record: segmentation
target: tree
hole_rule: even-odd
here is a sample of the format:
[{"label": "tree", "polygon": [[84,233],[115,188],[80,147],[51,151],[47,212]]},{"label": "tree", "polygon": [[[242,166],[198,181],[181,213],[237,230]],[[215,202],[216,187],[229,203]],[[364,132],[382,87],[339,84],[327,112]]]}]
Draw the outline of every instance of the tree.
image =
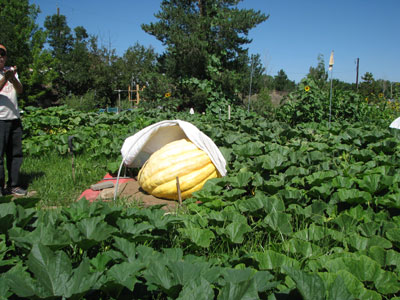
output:
[{"label": "tree", "polygon": [[62,55],[66,54],[71,50],[73,43],[73,38],[70,27],[67,24],[66,16],[58,14],[55,14],[51,16],[47,16],[44,22],[44,25],[47,31],[47,35],[48,37],[47,41],[51,47],[54,57],[60,58]]},{"label": "tree", "polygon": [[374,78],[373,74],[369,72],[367,72],[360,78],[364,81],[362,81],[359,88],[359,92],[369,103],[373,102],[377,102],[383,98],[383,90],[381,85],[378,80],[377,82]]},{"label": "tree", "polygon": [[94,89],[94,100],[98,106],[114,105],[117,97],[116,93],[113,91],[119,88],[118,83],[119,70],[116,65],[118,57],[115,53],[115,49],[103,46],[99,47],[97,41],[97,37],[93,36],[89,39],[88,47],[90,64],[89,73],[92,75],[93,83],[90,88]]},{"label": "tree", "polygon": [[311,67],[309,68],[309,72],[307,76],[307,78],[313,79],[317,84],[319,88],[324,88],[327,82],[328,76],[328,74],[325,68],[324,58],[322,54],[319,54],[317,60],[318,58],[318,63],[317,67]]},{"label": "tree", "polygon": [[38,31],[38,27],[35,22],[39,9],[34,5],[30,5],[28,0],[0,0],[0,43],[6,45],[9,55],[7,62],[8,65],[16,65],[18,69],[18,73],[21,81],[24,84],[24,94],[21,98],[21,104],[23,104],[24,95],[27,95],[30,87],[25,85],[26,80],[29,75],[29,69],[33,59],[33,55],[32,52],[35,46],[35,41],[34,37],[36,32]]},{"label": "tree", "polygon": [[[142,29],[154,36],[166,46],[166,51],[161,58],[167,75],[175,80],[182,97],[190,99],[201,90],[198,102],[205,95],[215,92],[221,92],[222,96],[234,97],[239,86],[240,74],[249,70],[243,57],[247,55],[247,49],[242,47],[252,41],[247,38],[249,30],[269,18],[258,11],[242,9],[236,7],[240,0],[163,0],[160,7],[160,11],[155,16],[160,20],[155,23],[143,24]],[[190,86],[196,86],[198,91],[188,88]],[[194,103],[203,107],[207,103]]]},{"label": "tree", "polygon": [[24,105],[37,105],[45,107],[49,106],[57,99],[53,96],[57,93],[52,89],[54,88],[53,84],[59,76],[59,73],[55,70],[58,63],[49,50],[42,50],[46,39],[46,34],[42,31],[37,31],[33,37],[32,61],[29,67],[29,73],[24,82],[24,89],[26,92],[27,98]]},{"label": "tree", "polygon": [[274,86],[275,90],[280,91],[288,92],[294,90],[295,86],[295,84],[294,82],[289,80],[287,75],[286,74],[282,68],[274,78]]},{"label": "tree", "polygon": [[240,91],[242,95],[248,95],[249,92],[250,82],[251,79],[251,84],[252,94],[259,93],[264,86],[264,82],[263,73],[266,71],[261,62],[260,55],[256,54],[250,56],[252,57],[242,56],[246,63],[244,64],[243,71],[240,75],[241,75],[241,86]]},{"label": "tree", "polygon": [[66,91],[75,95],[84,95],[93,85],[94,79],[92,73],[87,71],[91,69],[90,54],[88,49],[89,37],[84,27],[80,26],[74,28],[74,34],[71,38],[70,45],[67,53],[60,55],[60,57],[62,64],[61,68],[63,72],[63,78]]},{"label": "tree", "polygon": [[145,85],[148,81],[148,73],[154,72],[156,68],[157,60],[157,55],[153,47],[146,48],[138,43],[135,43],[135,45],[129,47],[125,52],[122,57],[117,60],[116,65],[119,71],[119,84],[125,88],[129,85],[133,86],[136,83],[141,85]]}]

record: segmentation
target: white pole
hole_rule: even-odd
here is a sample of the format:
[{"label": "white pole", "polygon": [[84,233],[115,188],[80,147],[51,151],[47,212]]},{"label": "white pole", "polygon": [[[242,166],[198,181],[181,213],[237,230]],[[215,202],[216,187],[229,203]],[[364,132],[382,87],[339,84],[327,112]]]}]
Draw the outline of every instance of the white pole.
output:
[{"label": "white pole", "polygon": [[250,102],[251,94],[252,83],[253,71],[253,56],[251,56],[251,67],[250,82],[249,91],[248,104],[248,108],[247,109],[249,113]]},{"label": "white pole", "polygon": [[232,106],[228,105],[228,120],[230,120],[231,116],[231,107]]},{"label": "white pole", "polygon": [[329,63],[329,69],[331,74],[330,83],[330,95],[329,112],[329,129],[331,125],[331,116],[332,98],[332,84],[333,82],[332,77],[334,61],[334,51],[332,50]]}]

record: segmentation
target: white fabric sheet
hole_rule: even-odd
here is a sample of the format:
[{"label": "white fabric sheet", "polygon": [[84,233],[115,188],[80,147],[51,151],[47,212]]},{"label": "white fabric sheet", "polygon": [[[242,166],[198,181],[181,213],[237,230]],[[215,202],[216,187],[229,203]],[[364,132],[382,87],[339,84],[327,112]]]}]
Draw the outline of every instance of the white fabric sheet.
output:
[{"label": "white fabric sheet", "polygon": [[391,128],[400,129],[400,117],[396,119],[390,124],[389,128],[390,127]]},{"label": "white fabric sheet", "polygon": [[188,122],[180,120],[165,120],[146,127],[132,136],[126,138],[122,147],[121,152],[124,164],[129,167],[141,167],[151,155],[153,153],[167,144],[173,141],[185,138],[187,138],[193,142],[197,147],[206,152],[222,177],[226,175],[226,162],[221,152],[212,140],[195,126]]}]

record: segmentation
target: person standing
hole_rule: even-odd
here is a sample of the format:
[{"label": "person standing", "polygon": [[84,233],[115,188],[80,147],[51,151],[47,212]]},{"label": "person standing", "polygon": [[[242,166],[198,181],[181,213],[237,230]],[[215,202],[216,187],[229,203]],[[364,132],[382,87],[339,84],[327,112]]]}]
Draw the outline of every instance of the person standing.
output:
[{"label": "person standing", "polygon": [[[11,194],[21,196],[28,194],[26,190],[20,187],[20,170],[23,158],[22,151],[22,126],[18,104],[17,95],[22,93],[23,87],[18,77],[16,66],[12,67],[6,67],[5,65],[7,58],[7,50],[5,46],[0,43],[0,195]],[[4,155],[6,158],[6,163],[8,174],[7,188],[5,190],[5,180]]]}]

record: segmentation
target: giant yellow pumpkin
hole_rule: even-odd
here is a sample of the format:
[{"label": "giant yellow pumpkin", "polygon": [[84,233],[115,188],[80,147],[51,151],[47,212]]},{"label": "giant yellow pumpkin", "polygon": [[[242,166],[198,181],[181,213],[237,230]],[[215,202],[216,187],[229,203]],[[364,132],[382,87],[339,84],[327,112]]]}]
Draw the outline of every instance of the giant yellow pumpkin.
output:
[{"label": "giant yellow pumpkin", "polygon": [[178,200],[178,196],[176,182],[178,176],[180,185],[182,199],[190,197],[193,192],[200,190],[208,179],[219,177],[219,173],[207,154],[190,141],[186,139],[181,139],[167,144],[152,154],[140,170],[138,176],[138,181],[141,188],[150,194],[161,198]]}]

